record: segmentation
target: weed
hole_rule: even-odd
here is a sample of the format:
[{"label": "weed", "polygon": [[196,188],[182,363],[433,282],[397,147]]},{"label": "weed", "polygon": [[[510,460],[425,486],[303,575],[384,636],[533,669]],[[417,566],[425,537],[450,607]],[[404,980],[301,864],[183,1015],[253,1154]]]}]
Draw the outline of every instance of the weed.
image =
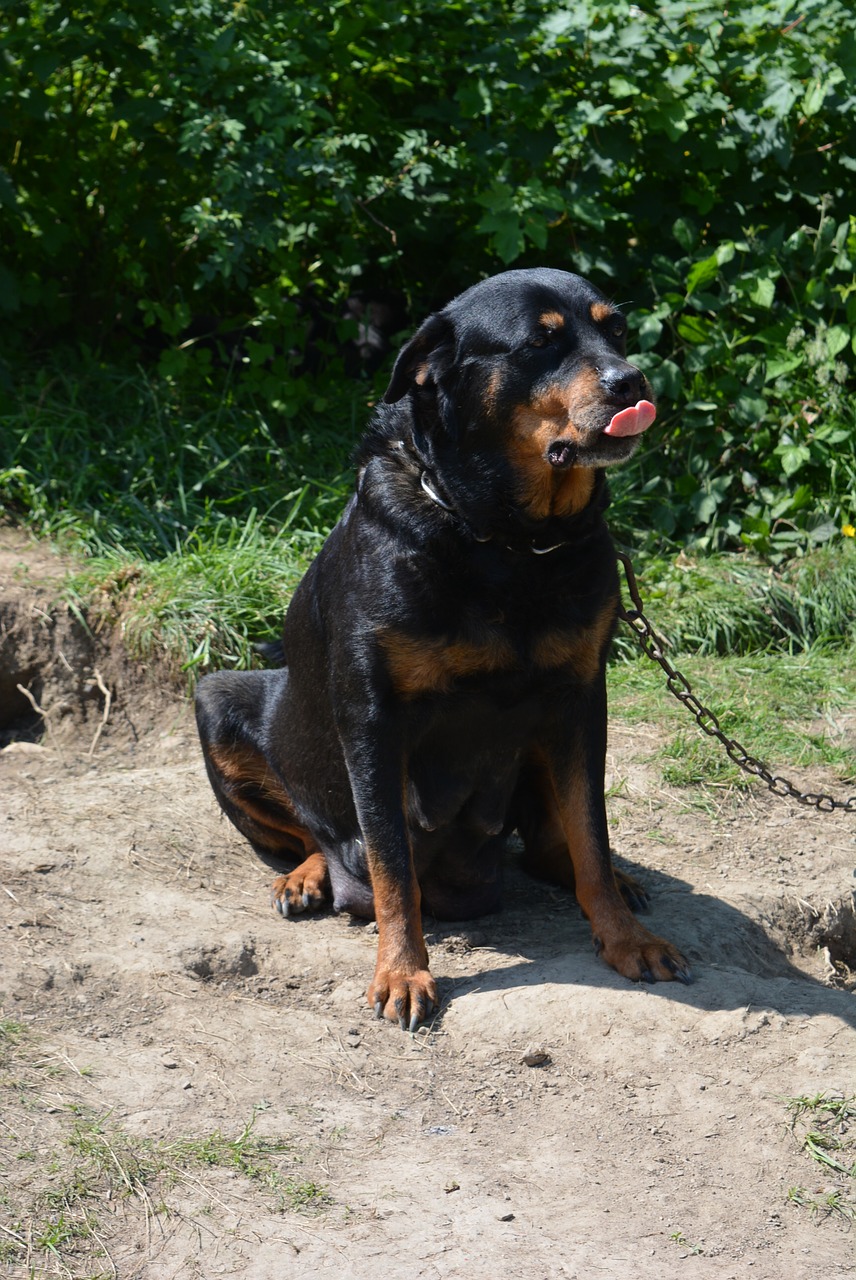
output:
[{"label": "weed", "polygon": [[280,1167],[282,1157],[297,1160],[292,1143],[286,1140],[261,1138],[252,1132],[258,1112],[266,1107],[258,1106],[237,1138],[229,1139],[219,1131],[200,1139],[183,1139],[160,1148],[177,1171],[198,1165],[232,1169],[276,1195],[278,1211],[314,1211],[330,1202],[325,1189],[312,1181],[301,1181],[284,1175]]},{"label": "weed", "polygon": [[703,1247],[699,1245],[691,1245],[686,1238],[681,1230],[677,1230],[669,1234],[669,1238],[691,1255],[695,1256],[702,1255],[704,1251]]},{"label": "weed", "polygon": [[0,1020],[0,1051],[7,1052],[21,1041],[24,1036],[26,1029],[24,1025],[11,1019]]},{"label": "weed", "polygon": [[330,1202],[330,1198],[324,1187],[311,1181],[288,1180],[282,1189],[279,1201],[279,1211],[317,1212]]},{"label": "weed", "polygon": [[[171,1215],[177,1187],[184,1183],[206,1191],[206,1170],[223,1169],[250,1181],[267,1196],[270,1213],[316,1213],[332,1202],[322,1186],[310,1179],[296,1176],[301,1157],[290,1140],[260,1137],[253,1131],[257,1113],[268,1106],[261,1103],[235,1138],[219,1132],[163,1142],[131,1135],[116,1123],[111,1112],[96,1114],[75,1100],[51,1112],[49,1121],[42,1111],[31,1117],[26,1098],[22,1096],[15,1129],[21,1149],[14,1154],[20,1161],[38,1162],[38,1168],[28,1167],[16,1192],[5,1202],[7,1223],[0,1233],[0,1262],[25,1263],[33,1275],[49,1270],[72,1276],[85,1273],[91,1280],[104,1272],[94,1264],[103,1254],[98,1214],[102,1207],[111,1222],[121,1202],[123,1216],[142,1212],[147,1224]],[[38,1044],[29,1041],[18,1024],[1,1023],[0,1044],[15,1040],[18,1055],[15,1065],[22,1078],[43,1068]],[[38,1133],[39,1151],[33,1148]]]},{"label": "weed", "polygon": [[784,1098],[790,1117],[790,1130],[808,1156],[837,1184],[810,1192],[802,1187],[790,1187],[787,1199],[815,1214],[839,1215],[848,1221],[856,1221],[856,1096],[822,1093]]},{"label": "weed", "polygon": [[803,1187],[793,1186],[788,1189],[787,1196],[788,1201],[807,1210],[814,1216],[832,1217],[837,1214],[848,1222],[856,1221],[856,1206],[848,1202],[842,1192],[836,1189],[813,1195]]}]

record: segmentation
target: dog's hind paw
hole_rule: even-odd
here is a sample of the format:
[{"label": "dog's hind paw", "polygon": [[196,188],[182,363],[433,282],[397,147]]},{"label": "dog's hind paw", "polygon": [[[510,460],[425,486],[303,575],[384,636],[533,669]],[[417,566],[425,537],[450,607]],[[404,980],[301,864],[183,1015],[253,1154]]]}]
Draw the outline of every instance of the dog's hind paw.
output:
[{"label": "dog's hind paw", "polygon": [[330,900],[330,884],[325,856],[319,852],[311,855],[292,872],[276,877],[271,890],[271,902],[280,915],[287,918],[309,911],[317,911]]}]

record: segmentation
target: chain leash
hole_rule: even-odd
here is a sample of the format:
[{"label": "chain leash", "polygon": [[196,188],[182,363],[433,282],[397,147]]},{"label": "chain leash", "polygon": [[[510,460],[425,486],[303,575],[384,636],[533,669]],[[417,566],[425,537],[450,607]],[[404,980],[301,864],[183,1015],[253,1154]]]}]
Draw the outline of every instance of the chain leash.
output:
[{"label": "chain leash", "polygon": [[749,754],[739,742],[725,734],[716,715],[699,701],[686,677],[670,663],[664,652],[663,644],[645,615],[632,564],[627,555],[617,551],[617,557],[622,565],[634,608],[627,610],[619,607],[619,615],[633,630],[643,652],[666,672],[668,691],[690,711],[703,732],[719,741],[732,761],[744,771],[761,779],[773,794],[790,798],[805,806],[824,812],[839,810],[856,814],[856,795],[844,800],[822,793],[802,792],[789,780],[773,774],[764,763]]}]

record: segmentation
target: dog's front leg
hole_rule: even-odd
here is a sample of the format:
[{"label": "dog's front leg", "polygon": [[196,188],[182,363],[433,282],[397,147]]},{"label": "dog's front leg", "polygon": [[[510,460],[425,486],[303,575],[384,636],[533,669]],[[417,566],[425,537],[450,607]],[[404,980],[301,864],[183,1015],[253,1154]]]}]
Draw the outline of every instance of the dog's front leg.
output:
[{"label": "dog's front leg", "polygon": [[644,927],[633,915],[617,883],[610,853],[604,791],[606,736],[606,693],[602,680],[586,690],[585,714],[565,717],[563,732],[556,734],[545,758],[556,815],[566,840],[572,863],[576,897],[592,928],[595,947],[604,960],[624,976],[635,981],[691,981],[688,963],[676,948]]},{"label": "dog's front leg", "polygon": [[376,1015],[398,1022],[402,1029],[415,1030],[439,1005],[436,985],[428,967],[428,955],[421,924],[421,894],[414,867],[403,806],[405,764],[403,747],[387,716],[381,719],[368,713],[356,724],[350,715],[340,729],[371,882],[379,935],[376,971],[366,996]]}]

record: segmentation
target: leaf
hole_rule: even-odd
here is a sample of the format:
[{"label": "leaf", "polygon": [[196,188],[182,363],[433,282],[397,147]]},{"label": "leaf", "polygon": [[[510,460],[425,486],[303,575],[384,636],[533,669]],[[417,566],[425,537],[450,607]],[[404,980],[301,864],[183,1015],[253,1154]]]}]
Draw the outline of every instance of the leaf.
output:
[{"label": "leaf", "polygon": [[767,409],[767,403],[764,398],[746,389],[737,397],[732,407],[732,414],[739,423],[748,426],[756,425],[764,416]]},{"label": "leaf", "polygon": [[755,281],[749,296],[751,301],[763,308],[768,309],[772,306],[775,296],[775,281],[769,277],[759,277]]},{"label": "leaf", "polygon": [[715,253],[695,264],[691,269],[687,277],[687,296],[691,295],[695,290],[712,282],[718,274],[719,266],[716,253]]},{"label": "leaf", "polygon": [[490,114],[492,110],[492,100],[489,88],[482,77],[465,80],[458,89],[455,95],[464,117],[471,118]]},{"label": "leaf", "polygon": [[636,96],[639,92],[638,86],[623,76],[616,75],[609,78],[608,83],[608,87],[610,95],[615,98],[619,98],[631,96]]},{"label": "leaf", "polygon": [[780,458],[784,474],[789,477],[795,474],[811,457],[810,449],[805,445],[788,445],[776,451]]},{"label": "leaf", "polygon": [[821,80],[811,81],[802,101],[801,112],[807,119],[817,114],[823,103],[826,92],[826,87]]},{"label": "leaf", "polygon": [[485,215],[478,224],[478,230],[484,233],[492,233],[490,239],[497,254],[504,263],[510,263],[522,253],[524,246],[524,236],[521,228],[519,215],[512,209],[499,209]]},{"label": "leaf", "polygon": [[719,503],[718,497],[711,492],[699,491],[690,498],[690,505],[699,523],[706,524],[715,516]]},{"label": "leaf", "polygon": [[768,382],[800,367],[805,362],[805,355],[794,353],[772,358],[767,361],[765,379]]},{"label": "leaf", "polygon": [[662,321],[651,315],[646,315],[639,326],[637,337],[640,348],[644,351],[649,350],[655,346],[661,336],[663,328]]},{"label": "leaf", "polygon": [[708,341],[711,336],[711,324],[698,316],[689,314],[681,317],[677,325],[678,334],[683,340],[691,344],[699,344]]},{"label": "leaf", "polygon": [[679,244],[687,253],[690,253],[698,238],[698,229],[692,219],[685,217],[679,217],[672,225],[672,234]]},{"label": "leaf", "polygon": [[663,360],[651,374],[650,378],[656,392],[672,400],[677,399],[680,394],[682,383],[681,369],[673,360]]},{"label": "leaf", "polygon": [[825,336],[827,350],[830,357],[834,357],[840,353],[851,341],[851,337],[849,329],[842,325],[836,325],[828,329]]}]

